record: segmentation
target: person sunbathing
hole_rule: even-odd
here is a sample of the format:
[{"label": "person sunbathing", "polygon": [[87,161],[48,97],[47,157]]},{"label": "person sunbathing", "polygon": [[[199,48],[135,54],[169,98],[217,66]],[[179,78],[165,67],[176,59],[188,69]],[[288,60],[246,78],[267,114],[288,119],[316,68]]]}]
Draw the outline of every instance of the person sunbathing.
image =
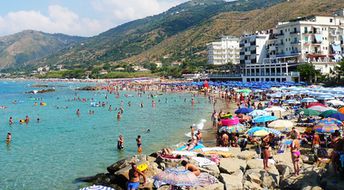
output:
[{"label": "person sunbathing", "polygon": [[201,172],[200,171],[197,166],[196,166],[192,164],[187,162],[188,161],[183,160],[181,163],[183,167],[184,166],[186,170],[190,170],[188,171],[192,172],[197,176],[199,176]]}]

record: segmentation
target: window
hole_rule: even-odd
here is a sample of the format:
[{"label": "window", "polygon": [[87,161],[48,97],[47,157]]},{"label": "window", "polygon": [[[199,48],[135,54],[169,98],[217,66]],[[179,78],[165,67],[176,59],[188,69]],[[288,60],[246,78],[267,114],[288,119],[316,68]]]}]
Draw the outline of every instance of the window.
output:
[{"label": "window", "polygon": [[308,28],[306,27],[304,27],[304,33],[308,33]]},{"label": "window", "polygon": [[330,19],[330,23],[334,22],[333,21],[333,19]]}]

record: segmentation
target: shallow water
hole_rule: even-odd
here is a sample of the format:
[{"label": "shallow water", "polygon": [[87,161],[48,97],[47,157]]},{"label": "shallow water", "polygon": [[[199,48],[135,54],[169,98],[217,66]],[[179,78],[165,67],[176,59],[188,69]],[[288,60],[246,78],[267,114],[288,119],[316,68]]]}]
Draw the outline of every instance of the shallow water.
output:
[{"label": "shallow water", "polygon": [[[150,153],[164,146],[170,146],[186,140],[184,133],[188,132],[190,125],[208,118],[212,110],[206,99],[202,97],[196,97],[197,104],[192,109],[191,102],[191,94],[165,94],[155,98],[157,108],[152,108],[151,99],[147,98],[148,94],[138,97],[135,92],[124,92],[135,96],[126,98],[122,96],[118,99],[113,95],[109,95],[108,100],[104,99],[106,92],[77,92],[73,88],[86,84],[70,83],[49,83],[49,85],[56,85],[56,92],[36,95],[23,94],[27,91],[37,89],[29,86],[30,82],[24,82],[0,81],[0,104],[9,107],[0,111],[0,189],[25,189],[29,190],[52,189],[77,189],[86,185],[81,183],[74,183],[75,178],[92,175],[102,172],[106,172],[106,167],[118,160],[132,155],[136,153],[136,136],[141,134],[143,143],[143,153]],[[108,111],[108,104],[105,108],[99,107],[91,107],[89,102],[67,101],[74,98],[75,92],[82,98],[93,98],[98,101],[109,101],[113,108],[120,107],[120,101],[124,100],[124,113],[122,118],[118,123],[115,111]],[[125,141],[125,149],[118,152],[116,148],[118,134],[123,134]],[[34,98],[41,97],[48,106],[34,106]],[[27,115],[32,119],[28,125],[24,124],[20,125],[18,121]],[[7,132],[12,132],[12,141],[8,146],[5,141]],[[11,115],[16,123],[9,127],[8,120]],[[75,112],[79,107],[82,114],[78,118]],[[90,109],[95,111],[94,115],[87,114]],[[68,109],[57,109],[56,106],[63,107],[68,106]],[[132,102],[131,108],[127,104],[128,100]],[[144,108],[138,107],[142,100]],[[18,104],[12,104],[12,100],[17,100]],[[144,133],[149,128],[152,132]],[[39,116],[40,122],[35,122]],[[183,102],[185,97],[188,102]]]}]

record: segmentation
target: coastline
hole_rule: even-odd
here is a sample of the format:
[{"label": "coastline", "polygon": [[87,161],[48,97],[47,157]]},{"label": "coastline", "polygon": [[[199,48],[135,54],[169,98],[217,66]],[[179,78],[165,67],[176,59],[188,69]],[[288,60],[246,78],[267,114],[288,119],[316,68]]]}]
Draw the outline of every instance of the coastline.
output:
[{"label": "coastline", "polygon": [[[217,132],[215,128],[213,128],[211,118],[210,120],[211,115],[209,115],[205,124],[205,126],[203,130],[203,141],[204,145],[209,146],[216,146],[216,134]],[[220,95],[217,94],[211,94],[216,97],[216,100],[217,102],[215,106],[215,110],[218,112],[221,110],[225,112],[227,112],[234,113],[235,109],[235,103],[231,102],[228,102],[224,99],[218,96]]]}]

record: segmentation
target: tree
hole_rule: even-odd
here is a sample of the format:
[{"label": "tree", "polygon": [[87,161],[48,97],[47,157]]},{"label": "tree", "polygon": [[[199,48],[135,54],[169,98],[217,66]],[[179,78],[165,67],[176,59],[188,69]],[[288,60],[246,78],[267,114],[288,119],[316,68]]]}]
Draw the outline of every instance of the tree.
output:
[{"label": "tree", "polygon": [[342,61],[338,63],[338,64],[335,68],[335,72],[337,75],[337,79],[339,83],[341,79],[341,76],[344,76],[344,58]]},{"label": "tree", "polygon": [[310,83],[314,80],[317,75],[320,75],[320,73],[319,71],[315,69],[314,65],[311,63],[304,63],[306,64],[302,64],[297,66],[297,70],[300,74],[302,80],[307,82]]}]

